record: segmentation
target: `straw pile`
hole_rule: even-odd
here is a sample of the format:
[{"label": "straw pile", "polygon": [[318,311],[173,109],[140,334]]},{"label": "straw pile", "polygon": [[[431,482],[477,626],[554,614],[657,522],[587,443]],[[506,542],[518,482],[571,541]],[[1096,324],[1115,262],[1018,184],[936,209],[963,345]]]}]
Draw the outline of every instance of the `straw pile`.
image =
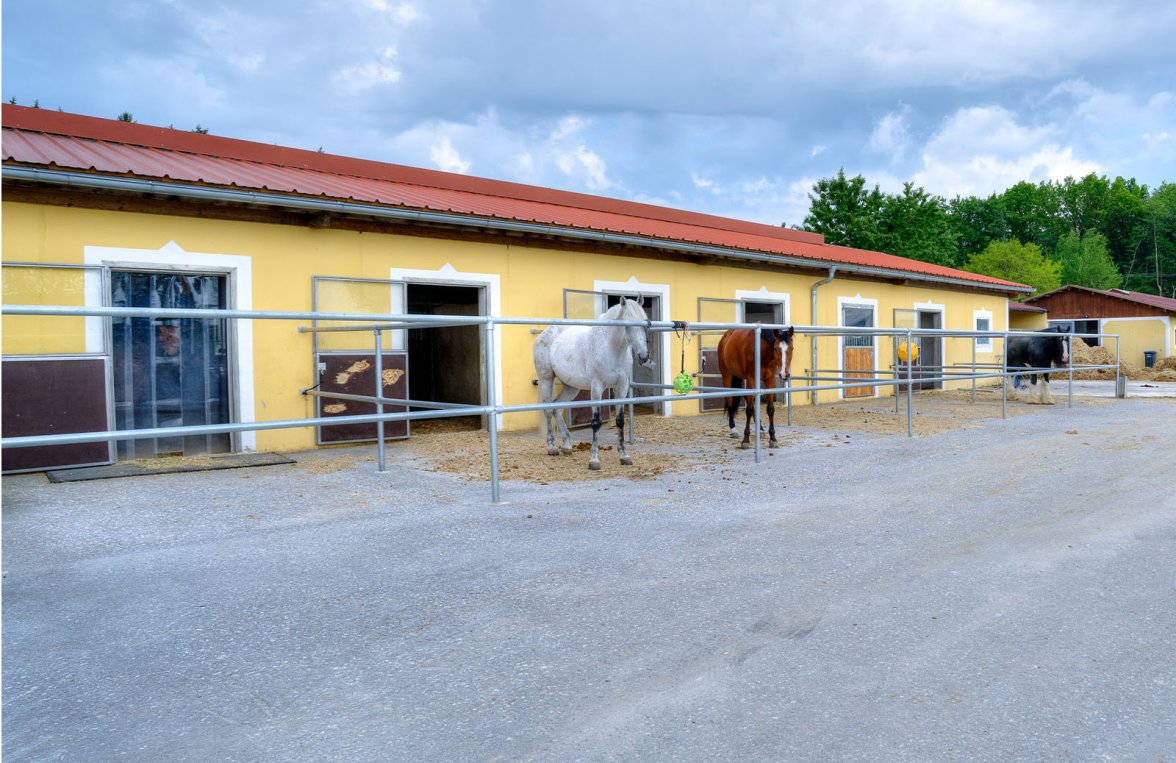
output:
[{"label": "straw pile", "polygon": [[[1176,355],[1157,360],[1155,367],[1148,369],[1124,360],[1120,362],[1120,373],[1133,381],[1176,381]],[[1072,356],[1074,365],[1113,365],[1116,359],[1111,351],[1101,346],[1091,347],[1083,339],[1077,337],[1073,338]],[[1114,379],[1114,368],[1094,371],[1080,371],[1074,373],[1074,378],[1080,380],[1105,380]]]}]

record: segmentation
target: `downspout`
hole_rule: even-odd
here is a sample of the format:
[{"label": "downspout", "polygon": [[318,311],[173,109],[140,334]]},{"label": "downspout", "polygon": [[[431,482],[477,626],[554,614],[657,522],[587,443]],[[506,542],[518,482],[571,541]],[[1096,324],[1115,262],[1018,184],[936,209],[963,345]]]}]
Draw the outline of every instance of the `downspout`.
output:
[{"label": "downspout", "polygon": [[[832,265],[827,277],[814,283],[811,288],[811,326],[818,326],[818,311],[817,292],[818,288],[834,280],[837,270],[837,265]],[[817,335],[813,334],[811,341],[811,366],[813,378],[817,376],[818,361],[817,342]],[[812,404],[816,406],[818,394],[814,389],[810,394]],[[811,383],[816,387],[816,379],[814,378]]]}]

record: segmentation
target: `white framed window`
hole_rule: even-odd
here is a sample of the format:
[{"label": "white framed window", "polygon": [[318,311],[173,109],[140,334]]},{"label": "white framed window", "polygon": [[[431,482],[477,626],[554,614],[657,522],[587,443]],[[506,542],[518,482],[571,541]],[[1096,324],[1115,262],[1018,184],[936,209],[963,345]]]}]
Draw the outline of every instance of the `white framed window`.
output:
[{"label": "white framed window", "polygon": [[[973,317],[974,331],[992,331],[992,315],[991,311],[985,310],[973,310]],[[993,346],[992,337],[979,337],[975,339],[975,348],[977,352],[993,352]]]}]

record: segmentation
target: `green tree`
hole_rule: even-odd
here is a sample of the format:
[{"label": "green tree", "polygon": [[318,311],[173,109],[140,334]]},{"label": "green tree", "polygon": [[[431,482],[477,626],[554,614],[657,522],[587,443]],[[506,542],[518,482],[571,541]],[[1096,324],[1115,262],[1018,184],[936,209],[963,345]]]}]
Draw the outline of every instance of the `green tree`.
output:
[{"label": "green tree", "polygon": [[1053,251],[1058,238],[1067,228],[1059,213],[1060,204],[1056,187],[1047,182],[1036,185],[1026,181],[1022,181],[1009,188],[999,196],[998,203],[1008,226],[1008,237],[1015,240],[1035,244],[1045,251]]},{"label": "green tree", "polygon": [[1116,288],[1122,285],[1123,280],[1108,251],[1106,237],[1099,233],[1093,232],[1081,237],[1074,233],[1067,233],[1059,240],[1055,256],[1061,262],[1061,277],[1063,283],[1103,290]]},{"label": "green tree", "polygon": [[971,256],[964,269],[971,272],[1033,286],[1037,294],[1058,288],[1061,284],[1061,264],[1044,256],[1038,245],[1014,240],[991,242],[982,252]]},{"label": "green tree", "polygon": [[1103,229],[1110,193],[1110,183],[1106,178],[1091,173],[1078,180],[1068,177],[1056,186],[1059,203],[1059,212],[1066,221],[1068,229],[1081,238],[1092,232]]},{"label": "green tree", "polygon": [[135,121],[132,114],[124,111],[117,116],[117,121],[132,123]]},{"label": "green tree", "polygon": [[969,257],[984,250],[991,242],[1011,238],[1008,225],[996,195],[992,195],[985,199],[974,197],[955,197],[948,205],[949,217],[957,242],[956,263],[966,263]]},{"label": "green tree", "polygon": [[926,262],[953,267],[957,265],[957,245],[947,206],[942,198],[930,195],[922,188],[915,188],[912,182],[906,182],[900,195],[885,195],[880,216],[880,234],[877,239],[880,249],[889,253]]},{"label": "green tree", "polygon": [[810,210],[803,223],[803,229],[823,234],[829,244],[876,250],[879,238],[879,227],[883,202],[883,196],[876,185],[873,190],[866,190],[866,180],[861,175],[846,179],[844,169],[840,169],[836,177],[822,179],[815,183],[809,196]]},{"label": "green tree", "polygon": [[1150,195],[1145,204],[1145,221],[1139,242],[1134,248],[1131,259],[1125,274],[1125,285],[1128,289],[1176,298],[1176,184],[1164,182]]},{"label": "green tree", "polygon": [[1138,184],[1134,179],[1127,180],[1117,176],[1110,186],[1106,207],[1099,232],[1106,236],[1108,250],[1119,271],[1124,274],[1129,270],[1131,259],[1144,238],[1151,238],[1150,227],[1147,214],[1148,191],[1147,186]]}]

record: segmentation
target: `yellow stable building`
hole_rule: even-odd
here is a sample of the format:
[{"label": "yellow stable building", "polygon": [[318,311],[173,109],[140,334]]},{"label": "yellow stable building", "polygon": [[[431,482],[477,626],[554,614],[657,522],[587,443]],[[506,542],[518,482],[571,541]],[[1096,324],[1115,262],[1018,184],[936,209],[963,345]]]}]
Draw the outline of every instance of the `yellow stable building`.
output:
[{"label": "yellow stable building", "polygon": [[[897,341],[887,337],[805,335],[804,326],[1007,331],[1008,299],[1031,293],[1027,286],[884,254],[828,245],[818,234],[617,200],[49,111],[4,105],[3,221],[4,304],[547,318],[593,318],[622,296],[640,296],[654,321],[779,323],[800,326],[792,375],[885,378],[893,369]],[[302,334],[311,321],[11,316],[4,317],[5,436],[62,430],[32,413],[68,403],[120,429],[205,423],[278,421],[357,412],[364,406],[304,394],[309,390],[374,391],[372,331]],[[488,336],[479,326],[417,328],[383,334],[379,366],[400,397],[443,404],[521,404],[537,402],[530,348],[539,325],[502,325]],[[374,437],[368,429],[303,427],[119,445],[112,459],[177,452],[292,450]],[[651,344],[655,363],[642,379],[652,395],[681,371],[699,373],[718,337],[708,335],[686,336],[664,331]],[[945,337],[923,339],[919,361],[931,367],[999,362],[1000,342]],[[691,402],[650,406],[654,415],[696,415],[705,406]],[[846,395],[892,394],[889,387],[821,391],[818,401],[830,403]],[[503,415],[505,429],[534,428],[534,412]],[[481,371],[486,353],[493,353],[495,400],[490,401]],[[80,462],[102,461],[94,452]]]}]

